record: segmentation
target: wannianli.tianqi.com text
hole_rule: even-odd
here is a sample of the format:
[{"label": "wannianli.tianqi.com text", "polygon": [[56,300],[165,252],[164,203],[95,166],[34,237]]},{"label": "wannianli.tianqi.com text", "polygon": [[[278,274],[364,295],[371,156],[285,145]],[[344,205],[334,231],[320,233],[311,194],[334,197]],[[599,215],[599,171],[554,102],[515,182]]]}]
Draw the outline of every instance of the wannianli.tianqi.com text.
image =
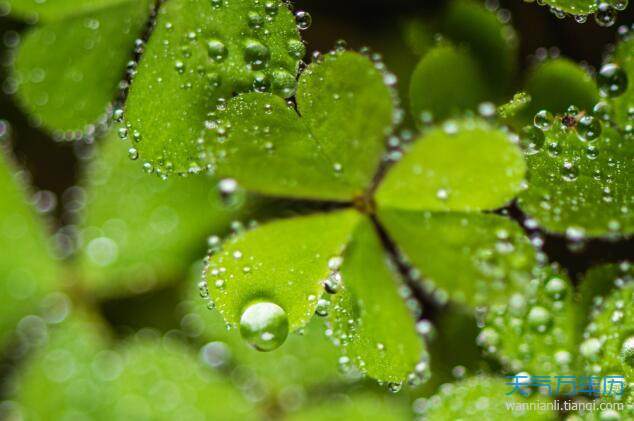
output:
[{"label": "wannianli.tianqi.com text", "polygon": [[522,402],[505,401],[505,409],[515,412],[526,411],[562,411],[566,412],[573,411],[589,412],[600,411],[613,411],[620,412],[626,409],[626,404],[622,402],[579,401],[538,401]]}]

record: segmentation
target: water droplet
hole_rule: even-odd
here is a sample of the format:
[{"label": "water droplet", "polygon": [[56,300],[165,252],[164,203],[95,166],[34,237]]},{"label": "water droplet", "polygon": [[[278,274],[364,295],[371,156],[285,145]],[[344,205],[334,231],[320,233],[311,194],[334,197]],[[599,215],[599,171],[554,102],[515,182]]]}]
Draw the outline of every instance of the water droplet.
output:
[{"label": "water droplet", "polygon": [[530,155],[537,153],[543,146],[545,140],[545,136],[542,130],[534,126],[529,125],[521,129],[520,134],[520,145],[525,152]]},{"label": "water droplet", "polygon": [[581,140],[590,141],[596,140],[600,136],[602,128],[599,120],[590,115],[586,115],[581,118],[578,123],[577,128],[577,132]]},{"label": "water droplet", "polygon": [[301,40],[293,39],[288,40],[287,48],[288,54],[292,57],[299,60],[303,58],[306,53],[306,48],[304,44]]},{"label": "water droplet", "polygon": [[554,119],[553,114],[546,110],[541,110],[535,114],[533,121],[536,128],[543,130],[549,130],[552,126]]},{"label": "water droplet", "polygon": [[132,160],[137,160],[139,156],[138,150],[135,148],[129,148],[128,153],[129,158]]},{"label": "water droplet", "polygon": [[529,312],[527,318],[528,325],[539,332],[545,332],[549,325],[552,320],[551,314],[546,308],[539,306],[534,306]]},{"label": "water droplet", "polygon": [[566,291],[566,284],[564,280],[558,277],[554,277],[549,280],[546,285],[545,288],[546,293],[553,298],[559,300],[565,295]]},{"label": "water droplet", "polygon": [[599,352],[601,348],[601,343],[599,339],[595,338],[589,338],[583,342],[580,346],[580,352],[584,357],[592,359],[592,358],[596,357]]},{"label": "water droplet", "polygon": [[633,368],[634,368],[634,336],[631,336],[624,340],[621,348],[620,357],[624,364],[626,364]]},{"label": "water droplet", "polygon": [[207,49],[209,57],[213,60],[217,62],[221,62],[225,60],[228,55],[228,51],[224,43],[217,39],[211,39],[207,41]]},{"label": "water droplet", "polygon": [[598,6],[597,10],[594,15],[595,21],[599,26],[607,27],[611,26],[615,23],[616,19],[616,11],[612,8],[610,4],[606,2],[601,2]]},{"label": "water droplet", "polygon": [[321,317],[325,317],[329,315],[328,314],[331,302],[329,300],[323,299],[319,299],[316,307],[315,314]]},{"label": "water droplet", "polygon": [[300,30],[305,30],[309,28],[311,26],[312,22],[312,18],[310,14],[308,12],[304,11],[297,11],[295,14],[296,21],[297,27]]},{"label": "water droplet", "polygon": [[266,1],[264,5],[264,7],[265,13],[269,16],[275,16],[278,12],[278,5],[276,1]]},{"label": "water droplet", "polygon": [[629,1],[627,0],[611,0],[611,5],[614,9],[618,11],[622,11],[626,9],[629,3]]},{"label": "water droplet", "polygon": [[324,282],[324,287],[326,291],[330,294],[334,294],[341,290],[343,282],[342,281],[342,275],[338,272],[332,272]]},{"label": "water droplet", "polygon": [[283,308],[274,303],[268,302],[260,302],[249,305],[243,313],[240,320],[240,332],[243,339],[248,342],[251,346],[260,351],[272,351],[282,345],[288,336],[289,325],[287,315]]},{"label": "water droplet", "polygon": [[249,27],[253,29],[259,29],[264,25],[265,19],[262,15],[255,11],[250,11],[247,16]]},{"label": "water droplet", "polygon": [[268,61],[270,56],[270,52],[268,48],[263,44],[259,41],[252,39],[246,41],[245,45],[244,54],[244,58],[247,64],[251,66],[251,68],[256,69],[260,69],[264,67]]},{"label": "water droplet", "polygon": [[600,92],[603,97],[618,97],[626,91],[628,84],[627,76],[624,70],[616,64],[612,63],[609,63],[602,66],[597,76],[597,82]]},{"label": "water droplet", "polygon": [[561,172],[562,176],[562,178],[566,181],[572,181],[576,180],[579,174],[579,170],[575,164],[567,160],[566,159],[563,163]]},{"label": "water droplet", "polygon": [[295,76],[288,72],[284,70],[277,70],[272,73],[271,78],[272,76],[271,86],[273,93],[281,96],[285,98],[291,97],[295,93],[296,87],[296,81]]}]

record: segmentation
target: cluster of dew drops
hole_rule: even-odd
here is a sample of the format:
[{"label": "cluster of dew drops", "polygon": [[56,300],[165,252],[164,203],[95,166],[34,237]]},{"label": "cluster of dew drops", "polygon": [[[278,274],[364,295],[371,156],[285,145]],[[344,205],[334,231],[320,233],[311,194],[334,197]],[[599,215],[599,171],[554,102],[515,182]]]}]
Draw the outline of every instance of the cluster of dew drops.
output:
[{"label": "cluster of dew drops", "polygon": [[[257,92],[272,92],[288,98],[294,94],[297,82],[296,77],[285,69],[270,69],[271,52],[265,44],[254,37],[245,39],[241,54],[248,73],[252,76],[251,90]],[[204,45],[206,49],[210,66],[197,66],[196,71],[204,75],[206,81],[211,89],[219,89],[223,83],[221,73],[215,70],[215,66],[219,65],[226,61],[230,54],[229,48],[222,40],[213,37],[205,40]],[[247,13],[247,21],[250,29],[265,36],[270,35],[270,30],[265,28],[266,23],[272,22],[281,7],[280,2],[273,0],[253,2],[263,10],[252,10]],[[181,56],[174,61],[173,70],[183,76],[187,70],[187,61],[192,55],[191,46],[199,42],[200,31],[192,31],[187,33],[183,44],[180,49]],[[227,99],[221,96],[216,101],[216,106],[208,114],[205,126],[206,130],[215,132],[215,139],[221,143],[229,128],[219,123],[216,113],[226,109]],[[190,163],[188,171],[179,175],[197,174],[204,171],[213,173],[214,167],[210,162],[202,167],[200,163],[209,161],[203,147],[205,139],[201,136],[197,141],[199,148],[198,156]],[[157,158],[155,165],[151,162],[144,162],[143,167],[148,174],[154,173],[164,180],[174,171],[173,163]],[[119,137],[125,141],[132,135],[133,145],[128,152],[130,159],[137,160],[140,156],[135,144],[141,141],[141,133],[129,124],[119,129]],[[297,39],[289,39],[287,45],[287,53],[294,59],[301,59],[305,54],[306,48],[303,42]],[[311,27],[312,17],[308,12],[299,10],[294,13],[298,30],[303,31]],[[128,63],[128,76],[131,81],[136,74],[137,62],[133,60]],[[209,0],[213,9],[224,8],[225,0]],[[116,109],[114,113],[114,120],[122,123],[124,114],[123,109]],[[144,46],[142,40],[137,40],[137,54],[142,53]],[[181,89],[193,89],[192,83],[185,81],[181,84]],[[167,22],[164,27],[168,31],[173,30],[173,23]],[[287,2],[283,2],[288,8],[292,7]],[[162,77],[156,81],[162,83]]]},{"label": "cluster of dew drops", "polygon": [[[596,11],[594,14],[594,20],[599,26],[608,27],[612,26],[616,22],[618,11],[624,11],[627,7],[630,0],[596,0]],[[566,18],[569,14],[559,8],[549,5],[548,7],[553,15],[560,19]],[[588,16],[584,14],[572,14],[575,21],[579,23],[586,23]],[[531,3],[535,2],[541,6],[545,6],[548,2],[545,0],[523,0],[527,3]]]},{"label": "cluster of dew drops", "polygon": [[[286,311],[275,302],[264,300],[257,300],[247,305],[241,315],[238,328],[242,337],[250,346],[259,351],[273,351],[284,343],[289,333],[289,323]],[[208,255],[205,260],[202,279],[198,284],[199,293],[209,310],[215,309],[215,304],[211,297],[209,288],[215,288],[223,293],[227,285],[226,279],[231,277],[226,267],[211,265],[210,260],[212,256],[222,252],[222,241],[219,236],[213,235],[208,238]],[[307,297],[308,302],[315,303],[315,315],[325,319],[331,311],[333,304],[330,298],[345,289],[341,269],[344,259],[340,254],[329,258],[327,263],[329,271],[327,276],[322,282],[324,294],[320,298],[312,294]],[[345,345],[353,338],[357,321],[350,316],[346,321],[350,330],[338,331],[327,321],[325,333],[335,346],[345,349]],[[352,359],[344,353],[337,361],[342,374],[351,379],[359,379],[365,363],[361,358]],[[422,383],[429,377],[429,365],[427,355],[423,355],[414,369],[407,377],[408,383],[414,386]],[[399,293],[418,320],[423,311],[409,287],[403,284],[399,289]],[[237,262],[244,261],[241,271],[247,275],[254,270],[250,259],[237,248],[224,256]],[[416,327],[418,334],[424,337],[433,334],[433,328],[429,320],[420,320]],[[254,221],[245,228],[240,222],[233,222],[232,233],[234,237],[258,225]],[[402,382],[389,382],[385,385],[390,392],[396,393],[402,389]],[[376,343],[376,349],[380,352],[386,352],[386,346],[382,343]],[[347,316],[344,308],[338,307],[334,309],[345,319]],[[231,325],[227,324],[227,330],[232,329]],[[299,335],[304,332],[300,328]]]},{"label": "cluster of dew drops", "polygon": [[[549,110],[540,110],[535,114],[532,125],[527,125],[520,130],[519,137],[520,146],[527,155],[534,155],[545,149],[550,156],[556,158],[562,154],[562,146],[558,140],[558,136],[550,136],[550,142],[546,144],[546,135],[556,127],[568,131],[575,131],[579,140],[585,144],[585,155],[590,161],[599,158],[600,150],[596,142],[600,137],[604,126],[611,127],[619,131],[626,140],[634,139],[634,105],[627,110],[627,121],[621,126],[614,121],[614,111],[611,100],[624,94],[628,88],[629,83],[627,73],[617,63],[609,62],[602,66],[596,75],[596,80],[602,99],[589,111],[581,110],[575,105],[570,105],[561,117],[555,117]],[[578,177],[580,172],[577,161],[571,159],[564,159],[559,172],[561,179],[566,182],[574,182]],[[572,227],[566,233],[568,239],[578,242],[584,239],[583,229]],[[612,189],[607,184],[603,189],[603,200],[608,203],[613,200]],[[619,35],[624,39],[632,36],[632,29],[622,25],[619,29]],[[620,228],[618,221],[611,221],[608,228],[612,231],[618,232]],[[598,181],[603,179],[601,172],[596,169],[593,174],[594,179]],[[607,182],[611,178],[606,176]],[[561,124],[555,119],[559,118]]]}]

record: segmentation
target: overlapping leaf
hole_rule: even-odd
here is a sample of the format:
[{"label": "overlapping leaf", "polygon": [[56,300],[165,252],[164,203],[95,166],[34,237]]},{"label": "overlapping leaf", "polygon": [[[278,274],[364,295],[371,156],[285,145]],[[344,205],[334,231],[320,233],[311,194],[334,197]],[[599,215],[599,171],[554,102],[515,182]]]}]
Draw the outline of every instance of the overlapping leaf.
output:
[{"label": "overlapping leaf", "polygon": [[544,132],[545,139],[535,153],[528,156],[528,189],[522,192],[519,198],[519,205],[526,213],[537,221],[541,227],[556,233],[565,233],[573,239],[579,240],[586,236],[617,236],[630,235],[634,229],[634,214],[630,211],[634,205],[633,185],[631,176],[633,169],[634,146],[616,130],[604,124],[600,136],[596,139],[589,139],[580,133],[580,128],[567,128],[558,119],[551,129]]},{"label": "overlapping leaf", "polygon": [[519,192],[524,174],[525,166],[518,148],[512,144],[507,135],[478,121],[448,121],[443,129],[430,130],[387,175],[376,196],[379,218],[403,254],[420,272],[428,285],[449,293],[451,298],[476,306],[494,302],[517,290],[526,282],[534,261],[534,252],[518,226],[504,217],[477,214],[471,212],[501,207]]},{"label": "overlapping leaf", "polygon": [[529,402],[533,398],[526,398],[518,392],[508,395],[513,388],[505,384],[505,379],[479,376],[467,378],[468,379],[441,388],[440,393],[429,399],[424,412],[425,419],[434,420],[459,419],[473,421],[480,420],[485,413],[488,419],[498,421],[509,419],[509,410],[504,404],[500,404],[500,400],[519,406],[516,410],[512,411],[513,419],[528,420],[554,420],[558,418],[556,412],[545,410],[529,410],[521,408],[521,403]]},{"label": "overlapping leaf", "polygon": [[195,280],[200,279],[201,265],[195,265],[192,271],[192,278],[187,289],[184,314],[182,321],[183,330],[201,346],[200,355],[205,364],[219,370],[249,373],[241,382],[241,386],[247,389],[256,387],[263,389],[262,394],[272,395],[297,387],[309,388],[325,384],[337,384],[350,381],[341,374],[338,363],[340,352],[326,335],[326,328],[322,320],[314,319],[298,332],[290,334],[284,345],[274,353],[255,352],[241,337],[237,329],[227,329],[226,323],[218,311],[205,307]]},{"label": "overlapping leaf", "polygon": [[634,299],[634,286],[633,277],[634,271],[630,263],[624,263],[617,265],[607,265],[595,268],[592,274],[594,278],[602,280],[608,291],[612,286],[612,290],[603,297],[596,295],[593,301],[589,322],[583,334],[583,341],[579,346],[579,353],[582,359],[584,370],[598,376],[623,376],[615,381],[624,383],[622,385],[602,386],[601,397],[611,396],[611,399],[619,400],[630,403],[626,413],[632,416],[633,410],[634,396],[631,385],[634,378],[634,314],[632,306]]},{"label": "overlapping leaf", "polygon": [[595,0],[543,0],[545,4],[555,9],[578,16],[579,15],[586,15],[596,12],[599,3]]},{"label": "overlapping leaf", "polygon": [[317,300],[322,294],[325,280],[331,271],[328,264],[329,260],[342,254],[359,219],[359,215],[353,209],[323,214],[319,214],[271,222],[232,238],[223,245],[222,250],[211,257],[206,273],[206,278],[211,297],[227,322],[236,326],[248,305],[260,301],[272,302],[284,310],[291,331],[301,328],[311,319],[317,305]]},{"label": "overlapping leaf", "polygon": [[[485,326],[478,337],[478,343],[489,353],[496,355],[511,372],[516,373],[521,371],[540,376],[577,374],[576,347],[580,334],[576,328],[579,310],[575,304],[573,290],[566,276],[561,271],[548,268],[539,270],[526,286],[525,293],[517,292],[510,296],[507,302],[492,307],[486,317]],[[571,393],[569,389],[562,393]]]},{"label": "overlapping leaf", "polygon": [[416,122],[421,123],[429,118],[439,121],[466,110],[477,108],[478,104],[490,97],[487,85],[479,65],[466,50],[446,44],[437,46],[427,52],[418,64],[412,76],[410,84],[410,91],[411,111]]},{"label": "overlapping leaf", "polygon": [[[518,65],[518,41],[516,32],[511,25],[503,22],[495,12],[488,9],[478,2],[470,0],[456,0],[451,1],[441,23],[441,32],[455,43],[467,47],[479,64],[483,75],[494,98],[486,99],[495,99],[507,93],[516,74]],[[462,85],[455,86],[458,91],[467,90],[471,87]]]},{"label": "overlapping leaf", "polygon": [[342,346],[344,355],[363,371],[375,379],[394,382],[398,384],[405,378],[411,377],[412,381],[427,379],[427,357],[423,349],[422,339],[417,335],[412,311],[404,305],[403,298],[399,294],[399,276],[394,268],[390,267],[377,234],[369,220],[364,220],[357,227],[351,242],[345,252],[341,272],[345,288],[334,296],[332,317],[335,340]]},{"label": "overlapping leaf", "polygon": [[[79,132],[88,131],[90,126],[105,118],[109,105],[115,98],[119,83],[124,76],[126,65],[132,58],[134,42],[141,34],[149,16],[151,2],[147,0],[94,0],[90,2],[53,1],[35,2],[30,6],[50,22],[36,27],[26,34],[14,59],[11,78],[15,79],[19,101],[34,119],[53,132]],[[20,5],[28,2],[16,0],[14,6],[19,11],[23,10]]]},{"label": "overlapping leaf", "polygon": [[164,173],[198,171],[207,164],[201,155],[199,140],[209,135],[210,113],[214,111],[218,100],[230,98],[234,93],[271,88],[275,92],[287,97],[294,93],[296,70],[305,50],[298,36],[294,17],[282,1],[264,2],[253,0],[238,0],[211,2],[207,0],[172,0],[164,4],[159,11],[155,29],[138,67],[138,73],[132,86],[126,106],[127,121],[143,140],[138,147],[142,161],[150,163],[156,171]]},{"label": "overlapping leaf", "polygon": [[218,113],[217,131],[220,137],[212,141],[210,147],[212,160],[220,175],[234,178],[247,189],[272,195],[343,201],[351,200],[368,189],[384,150],[384,139],[392,124],[392,99],[380,73],[369,60],[354,52],[327,54],[321,62],[310,66],[302,73],[297,94],[297,107],[301,117],[281,99],[269,94],[250,94],[238,96],[230,101],[225,112]]},{"label": "overlapping leaf", "polygon": [[41,221],[29,201],[24,184],[25,173],[17,172],[9,162],[4,150],[0,150],[0,232],[0,311],[0,345],[5,343],[16,324],[25,316],[37,312],[40,301],[49,293],[55,290],[61,274],[59,264],[54,258],[49,247],[45,224]]},{"label": "overlapping leaf", "polygon": [[531,97],[531,102],[520,115],[521,124],[532,123],[533,117],[538,111],[546,110],[554,114],[565,112],[569,106],[573,105],[583,110],[590,112],[599,99],[599,94],[596,84],[588,71],[572,61],[565,58],[546,59],[534,67],[529,75],[524,88]]},{"label": "overlapping leaf", "polygon": [[614,107],[614,117],[616,122],[623,127],[633,124],[634,116],[634,36],[630,32],[617,46],[615,53],[613,54],[612,61],[621,67],[627,77],[627,83],[626,90],[620,95],[611,100]]}]

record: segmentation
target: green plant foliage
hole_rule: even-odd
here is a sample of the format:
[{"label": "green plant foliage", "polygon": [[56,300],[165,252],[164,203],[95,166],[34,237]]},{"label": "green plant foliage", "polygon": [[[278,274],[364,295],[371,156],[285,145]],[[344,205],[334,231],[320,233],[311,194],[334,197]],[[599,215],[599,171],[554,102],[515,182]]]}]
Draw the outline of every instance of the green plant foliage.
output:
[{"label": "green plant foliage", "polygon": [[531,96],[525,92],[518,92],[506,103],[498,107],[497,113],[500,118],[504,120],[510,119],[514,117],[528,106],[532,100]]},{"label": "green plant foliage", "polygon": [[586,15],[596,12],[599,3],[595,0],[544,0],[544,3],[555,9],[560,10],[573,15]]},{"label": "green plant foliage", "polygon": [[570,105],[576,106],[580,109],[590,111],[599,99],[599,93],[595,82],[586,69],[566,58],[557,58],[555,59],[548,59],[540,63],[533,68],[525,84],[524,90],[531,96],[532,100],[528,107],[520,114],[522,125],[532,121],[533,117],[538,111],[545,109],[553,113],[564,113]]},{"label": "green plant foliage", "polygon": [[97,148],[94,158],[83,175],[81,185],[86,193],[84,206],[78,210],[83,241],[78,260],[78,269],[85,287],[101,297],[110,297],[142,292],[179,280],[187,271],[189,265],[204,249],[206,236],[213,234],[223,235],[229,231],[230,222],[245,215],[249,203],[245,204],[245,196],[229,199],[228,203],[223,202],[215,180],[206,176],[189,179],[177,178],[165,181],[145,174],[128,158],[125,145],[119,140],[114,129]]},{"label": "green plant foliage", "polygon": [[567,277],[560,270],[546,268],[540,270],[526,285],[525,292],[519,291],[511,295],[506,303],[492,307],[486,316],[485,325],[478,337],[478,343],[489,353],[496,355],[507,369],[514,373],[522,371],[541,376],[546,375],[552,376],[576,374],[576,346],[579,336],[575,328],[578,309],[574,300],[574,293]]},{"label": "green plant foliage", "polygon": [[[105,117],[110,103],[114,100],[118,85],[124,74],[127,62],[131,59],[135,39],[140,36],[149,15],[150,0],[92,2],[95,7],[83,7],[74,2],[73,14],[55,15],[58,9],[52,6],[56,3],[52,0],[41,5],[50,5],[41,13],[61,18],[34,28],[27,33],[14,60],[12,74],[16,82],[19,101],[32,117],[53,132],[81,132]],[[68,6],[62,5],[60,11]]]},{"label": "green plant foliage", "polygon": [[363,421],[386,421],[410,419],[412,414],[408,404],[402,399],[391,398],[388,396],[380,396],[366,392],[360,392],[347,397],[337,398],[334,400],[329,400],[319,404],[314,404],[284,418],[286,421],[321,421],[325,420],[332,421],[365,420]]},{"label": "green plant foliage", "polygon": [[443,129],[434,129],[425,134],[387,175],[376,196],[377,203],[382,207],[390,207],[402,209],[437,211],[474,211],[502,207],[519,192],[525,171],[525,165],[518,147],[511,143],[507,134],[475,120],[446,123]]},{"label": "green plant foliage", "polygon": [[[192,274],[182,307],[183,311],[181,325],[185,333],[196,341],[200,347],[200,355],[205,364],[217,369],[234,373],[249,373],[242,382],[245,389],[257,385],[263,388],[267,397],[282,394],[290,388],[300,388],[307,389],[326,384],[341,384],[351,381],[340,372],[338,362],[340,352],[326,335],[326,327],[321,319],[313,319],[310,323],[295,334],[290,334],[283,347],[272,353],[257,352],[242,339],[237,329],[227,329],[226,323],[219,312],[204,306],[199,289],[193,279],[200,279],[201,265],[197,264],[192,267]],[[285,372],[284,376],[280,376],[279,372]]]},{"label": "green plant foliage", "polygon": [[384,136],[390,130],[392,119],[392,102],[389,90],[384,84],[381,74],[368,59],[354,53],[328,54],[321,63],[309,66],[301,75],[297,95],[298,110],[302,118],[280,98],[267,94],[245,94],[230,100],[225,112],[219,113],[218,131],[227,132],[212,145],[212,161],[218,168],[218,175],[232,177],[249,190],[275,195],[338,200],[350,200],[364,192],[369,186],[384,150]]},{"label": "green plant foliage", "polygon": [[291,331],[301,328],[311,319],[324,288],[323,282],[329,275],[329,260],[342,254],[359,219],[359,215],[354,209],[324,214],[319,214],[272,222],[231,238],[223,244],[222,249],[213,255],[206,270],[206,278],[211,296],[227,322],[237,326],[247,306],[255,302],[271,302],[281,307],[286,314]]},{"label": "green plant foliage", "polygon": [[[441,32],[455,43],[467,47],[479,63],[490,90],[498,97],[504,95],[509,88],[516,74],[518,62],[518,44],[517,35],[511,25],[502,23],[495,12],[486,9],[481,3],[471,0],[458,0],[450,2],[441,24]],[[459,84],[456,90],[461,91],[467,87]]]},{"label": "green plant foliage", "polygon": [[75,309],[60,325],[47,327],[44,325],[38,336],[32,339],[36,348],[25,364],[24,368],[14,379],[13,394],[12,398],[17,404],[17,412],[27,419],[62,419],[66,416],[87,417],[94,419],[108,419],[102,416],[111,403],[112,393],[109,382],[118,372],[120,360],[119,355],[107,350],[108,340],[108,333],[100,320],[95,316]]},{"label": "green plant foliage", "polygon": [[449,297],[454,300],[473,306],[489,305],[504,301],[513,293],[523,291],[526,283],[529,279],[531,269],[535,264],[535,253],[521,229],[515,222],[497,215],[469,213],[452,213],[409,211],[393,209],[380,209],[379,218],[406,258],[422,275],[427,290],[438,289],[439,297]]},{"label": "green plant foliage", "polygon": [[[351,242],[346,250],[341,271],[345,286],[343,290],[334,296],[332,316],[334,336],[341,344],[344,355],[369,376],[382,381],[400,382],[409,375],[413,381],[426,379],[427,373],[427,356],[423,352],[422,339],[416,334],[415,323],[411,310],[407,308],[397,289],[400,280],[395,268],[389,267],[380,241],[369,219],[358,224]],[[414,368],[423,359],[419,370]],[[385,311],[389,308],[389,316]]]},{"label": "green plant foliage", "polygon": [[634,108],[634,36],[630,33],[619,43],[613,56],[611,61],[619,65],[626,73],[628,82],[627,88],[623,94],[611,100],[614,107],[614,117],[616,122],[623,127],[633,124],[634,114],[633,110]]},{"label": "green plant foliage", "polygon": [[[632,393],[631,384],[634,377],[634,312],[631,304],[634,300],[634,271],[630,263],[623,263],[618,266],[614,265],[608,265],[599,267],[594,270],[593,277],[603,277],[604,284],[612,284],[615,288],[604,297],[595,296],[590,314],[590,321],[584,332],[584,340],[579,346],[579,351],[585,371],[590,372],[598,376],[618,375],[625,376],[625,383],[629,385],[624,393],[623,401],[634,403],[634,393]],[[634,409],[630,404],[629,413],[634,413]]]},{"label": "green plant foliage", "polygon": [[[440,389],[440,393],[428,399],[424,414],[425,419],[432,421],[440,420],[455,419],[474,421],[481,420],[485,413],[487,420],[500,421],[509,419],[510,410],[506,408],[504,401],[516,404],[530,401],[530,398],[524,398],[517,392],[512,395],[506,396],[511,389],[502,378],[480,376],[468,378],[464,380]],[[533,410],[523,410],[518,409],[511,412],[513,419],[530,420],[557,420],[556,412]]]},{"label": "green plant foliage", "polygon": [[63,419],[70,416],[104,420],[118,419],[169,420],[177,417],[185,419],[202,419],[206,416],[222,419],[237,417],[241,419],[254,419],[253,408],[230,384],[196,360],[190,350],[177,341],[146,332],[114,348],[110,348],[103,324],[93,316],[75,312],[59,326],[51,328],[49,333],[43,332],[43,342],[27,362],[26,369],[17,377],[14,393],[18,412],[30,419]]},{"label": "green plant foliage", "polygon": [[79,15],[90,13],[106,8],[120,5],[124,3],[132,4],[132,0],[30,0],[4,0],[9,5],[11,16],[32,21],[38,21],[43,22],[56,21]]},{"label": "green plant foliage", "polygon": [[164,4],[159,11],[155,29],[138,67],[138,73],[132,86],[126,106],[126,117],[133,130],[137,131],[143,140],[138,147],[141,159],[162,173],[198,171],[207,164],[202,158],[198,140],[210,135],[207,126],[216,103],[238,92],[254,90],[254,84],[260,87],[271,86],[274,92],[290,97],[294,92],[295,74],[305,49],[298,37],[295,20],[285,4],[278,0],[265,10],[264,2],[256,0],[237,0],[225,3],[206,0],[172,0]]},{"label": "green plant foliage", "polygon": [[189,419],[229,419],[252,420],[258,419],[253,406],[226,380],[197,361],[189,349],[175,340],[141,337],[119,347],[118,351],[121,359],[120,374],[113,380],[114,402],[109,411],[111,419],[160,420]]},{"label": "green plant foliage", "polygon": [[634,205],[634,198],[632,180],[634,149],[631,143],[618,132],[605,124],[598,139],[592,140],[579,136],[580,128],[566,128],[558,118],[552,127],[544,132],[545,140],[536,153],[532,152],[527,157],[528,169],[528,188],[519,195],[519,205],[527,214],[536,220],[541,227],[556,233],[565,233],[573,239],[581,239],[585,236],[620,236],[632,234],[634,227],[634,217],[630,210]]},{"label": "green plant foliage", "polygon": [[5,345],[9,335],[22,317],[38,311],[38,305],[43,298],[54,289],[61,273],[59,264],[52,256],[44,225],[27,199],[27,193],[24,184],[25,173],[16,172],[8,160],[4,150],[0,150],[0,222],[0,282],[0,345]]},{"label": "green plant foliage", "polygon": [[[201,343],[200,354],[205,363],[216,369],[226,370],[232,373],[249,373],[243,381],[244,388],[249,388],[252,384],[256,384],[264,389],[264,394],[274,396],[289,388],[297,388],[307,389],[326,384],[343,384],[350,381],[339,370],[339,351],[325,334],[326,326],[319,320],[314,320],[301,330],[301,334],[290,334],[283,347],[272,353],[258,352],[249,346],[241,337],[237,329],[227,330],[226,323],[220,314],[216,311],[208,309],[203,305],[196,289],[192,287],[192,298],[186,302],[188,312],[183,319],[184,330]],[[280,377],[280,372],[286,373]]]},{"label": "green plant foliage", "polygon": [[419,124],[430,117],[437,121],[441,121],[446,118],[466,110],[475,109],[477,105],[490,97],[489,90],[479,65],[464,48],[457,48],[449,44],[441,44],[428,51],[419,62],[412,76],[410,84],[410,91],[411,111],[415,120]]}]

